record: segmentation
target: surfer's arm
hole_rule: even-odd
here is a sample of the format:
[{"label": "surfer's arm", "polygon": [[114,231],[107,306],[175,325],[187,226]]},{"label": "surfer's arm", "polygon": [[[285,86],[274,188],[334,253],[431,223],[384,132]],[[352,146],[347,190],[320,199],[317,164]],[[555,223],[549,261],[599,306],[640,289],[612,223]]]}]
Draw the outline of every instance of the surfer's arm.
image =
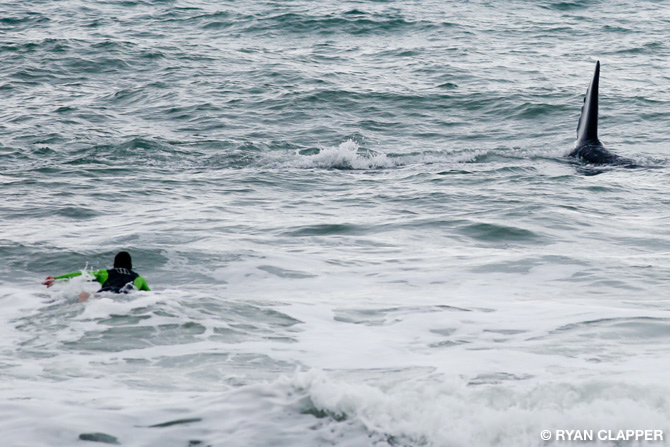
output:
[{"label": "surfer's arm", "polygon": [[105,270],[100,270],[91,272],[91,274],[95,277],[96,281],[100,283],[102,285],[104,285],[107,280],[109,276],[108,272],[105,268]]},{"label": "surfer's arm", "polygon": [[56,280],[66,279],[70,279],[74,277],[81,276],[82,274],[82,272],[74,272],[72,273],[68,273],[63,275],[52,277]]},{"label": "surfer's arm", "polygon": [[[50,287],[58,280],[68,280],[74,277],[82,276],[82,272],[74,272],[56,276],[48,276],[42,284]],[[99,270],[91,272],[91,273],[99,283],[103,284],[107,280],[108,276],[107,270]]]},{"label": "surfer's arm", "polygon": [[56,280],[69,279],[73,277],[79,276],[83,273],[79,272],[72,272],[74,273],[70,273],[58,276],[48,276],[42,284],[47,286],[48,287],[52,287]]},{"label": "surfer's arm", "polygon": [[138,276],[134,281],[134,286],[139,290],[150,291],[150,289],[146,281],[142,276]]}]

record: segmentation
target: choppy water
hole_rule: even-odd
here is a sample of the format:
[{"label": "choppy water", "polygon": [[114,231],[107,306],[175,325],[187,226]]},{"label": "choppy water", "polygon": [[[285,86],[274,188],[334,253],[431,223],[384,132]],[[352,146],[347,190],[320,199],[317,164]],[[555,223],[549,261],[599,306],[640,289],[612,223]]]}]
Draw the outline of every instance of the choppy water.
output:
[{"label": "choppy water", "polygon": [[[49,1],[0,3],[0,181],[2,185],[0,252],[0,438],[10,447],[118,444],[129,446],[541,446],[540,430],[657,429],[670,438],[669,335],[670,219],[668,137],[670,10],[664,1],[471,1],[219,2],[199,0]],[[596,59],[602,61],[600,137],[606,146],[640,164],[636,169],[586,166],[568,158],[582,101]],[[46,275],[107,267],[118,250],[127,249],[154,291],[76,303],[79,291],[97,289],[79,278],[47,290],[38,284]]]}]

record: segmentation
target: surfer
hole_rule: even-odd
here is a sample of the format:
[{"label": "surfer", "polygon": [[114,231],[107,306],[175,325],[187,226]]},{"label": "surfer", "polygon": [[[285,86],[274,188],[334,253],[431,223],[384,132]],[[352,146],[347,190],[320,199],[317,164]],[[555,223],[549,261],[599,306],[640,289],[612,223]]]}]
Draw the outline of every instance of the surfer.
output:
[{"label": "surfer", "polygon": [[[150,290],[145,279],[137,273],[132,270],[132,262],[130,254],[125,251],[121,251],[115,256],[113,269],[104,269],[91,272],[95,279],[103,286],[98,292],[126,293],[134,289],[148,291]],[[75,272],[57,276],[48,276],[42,284],[50,287],[54,284],[56,280],[67,279],[82,275],[82,272]],[[84,302],[89,298],[90,294],[84,290],[79,297],[79,302]]]}]

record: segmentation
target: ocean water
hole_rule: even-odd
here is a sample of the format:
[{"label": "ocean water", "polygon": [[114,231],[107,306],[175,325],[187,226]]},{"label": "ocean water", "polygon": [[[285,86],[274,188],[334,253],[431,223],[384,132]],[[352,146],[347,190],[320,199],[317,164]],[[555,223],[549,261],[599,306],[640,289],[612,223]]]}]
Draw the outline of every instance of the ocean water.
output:
[{"label": "ocean water", "polygon": [[[670,120],[670,9],[664,1],[375,1],[51,0],[0,2],[0,257],[0,446],[16,447],[121,445],[134,447],[389,446],[459,447],[585,445],[556,439],[560,430],[662,430],[663,441],[595,441],[586,445],[670,445],[670,225],[668,124]],[[597,59],[601,61],[599,136],[608,149],[636,161],[637,167],[596,167],[569,158],[580,108]],[[77,304],[78,293],[98,289],[83,276],[47,289],[39,284],[48,275],[107,268],[118,250],[127,250],[153,290],[121,296],[101,294]]]}]

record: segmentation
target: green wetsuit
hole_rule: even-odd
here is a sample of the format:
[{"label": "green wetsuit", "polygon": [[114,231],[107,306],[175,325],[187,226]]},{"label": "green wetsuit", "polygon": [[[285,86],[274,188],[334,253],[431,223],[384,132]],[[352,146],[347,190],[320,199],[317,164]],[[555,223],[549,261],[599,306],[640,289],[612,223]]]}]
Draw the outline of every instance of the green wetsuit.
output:
[{"label": "green wetsuit", "polygon": [[[124,291],[124,286],[132,283],[137,290],[151,291],[145,279],[131,270],[121,269],[106,269],[89,272],[95,277],[96,281],[100,283],[103,287],[98,291],[109,291],[117,293],[120,293]],[[137,275],[134,279],[122,284],[116,284],[111,287],[107,283],[110,276],[110,270],[113,276],[118,277],[118,271],[122,271],[133,276]],[[75,272],[53,277],[57,280],[62,279],[68,279],[82,275],[82,272]]]}]

